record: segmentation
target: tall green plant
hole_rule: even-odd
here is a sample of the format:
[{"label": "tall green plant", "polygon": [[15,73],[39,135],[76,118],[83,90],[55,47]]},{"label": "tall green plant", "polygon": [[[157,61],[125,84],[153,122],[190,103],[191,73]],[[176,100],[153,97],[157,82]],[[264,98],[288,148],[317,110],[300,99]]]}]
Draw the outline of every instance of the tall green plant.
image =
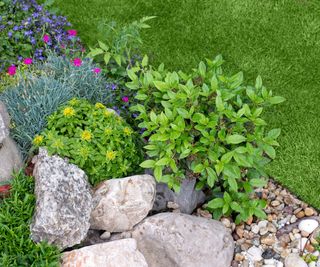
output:
[{"label": "tall green plant", "polygon": [[260,75],[256,80],[255,86],[243,86],[243,76],[242,72],[230,77],[223,74],[221,66],[223,62],[222,57],[218,56],[213,61],[208,59],[206,63],[200,62],[198,68],[193,70],[191,74],[181,72],[167,72],[162,64],[157,70],[148,66],[148,57],[144,58],[141,65],[128,70],[128,75],[132,81],[126,84],[131,89],[136,91],[136,98],[142,102],[130,109],[140,114],[137,118],[140,122],[139,127],[146,129],[142,137],[148,138],[148,143],[145,147],[149,158],[140,165],[145,168],[152,168],[156,179],[160,182],[164,182],[178,191],[182,180],[187,177],[197,179],[197,189],[207,187],[212,190],[213,200],[208,203],[208,208],[213,211],[215,218],[225,215],[238,214],[237,223],[253,215],[265,217],[261,209],[266,203],[261,200],[251,200],[250,196],[254,188],[265,185],[265,180],[261,177],[269,177],[264,169],[265,165],[276,156],[274,147],[279,145],[276,139],[280,133],[280,129],[274,129],[266,133],[265,129],[267,124],[260,116],[266,107],[283,102],[284,98],[274,95],[262,85],[262,81]]},{"label": "tall green plant", "polygon": [[120,26],[115,22],[104,23],[100,24],[99,29],[105,37],[103,40],[98,41],[98,44],[96,48],[90,48],[90,52],[87,56],[94,58],[96,62],[100,63],[103,65],[108,66],[107,71],[109,71],[113,74],[120,74],[125,75],[125,70],[127,66],[131,66],[134,58],[134,54],[142,43],[141,34],[141,30],[144,29],[150,28],[147,22],[156,17],[152,16],[148,16],[124,26]]}]

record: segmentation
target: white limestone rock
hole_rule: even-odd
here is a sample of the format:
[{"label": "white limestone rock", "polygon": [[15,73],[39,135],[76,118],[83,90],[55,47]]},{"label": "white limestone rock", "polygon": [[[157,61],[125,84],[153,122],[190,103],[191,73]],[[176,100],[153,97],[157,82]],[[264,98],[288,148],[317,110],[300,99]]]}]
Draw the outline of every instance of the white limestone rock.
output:
[{"label": "white limestone rock", "polygon": [[35,242],[39,242],[45,240],[49,243],[56,245],[61,249],[79,244],[85,237],[90,226],[89,220],[92,209],[92,193],[86,175],[83,170],[61,158],[58,156],[48,156],[47,151],[40,147],[39,154],[32,160],[35,164],[33,174],[35,178],[35,183],[36,205],[35,212],[31,226],[31,237]]},{"label": "white limestone rock", "polygon": [[230,267],[234,252],[234,242],[231,235],[227,230],[223,224],[215,220],[178,213],[162,213],[148,217],[135,227],[132,233],[132,238],[136,239],[138,244],[138,248],[145,257],[149,267],[191,267],[195,266],[200,267],[206,267],[210,266],[221,267]]},{"label": "white limestone rock", "polygon": [[144,219],[152,208],[155,197],[155,190],[156,184],[154,178],[150,175],[136,175],[124,178],[107,180],[101,183],[94,193],[93,201],[94,205],[94,208],[91,215],[91,229],[104,230],[110,232],[123,232],[131,229],[138,223]]},{"label": "white limestone rock", "polygon": [[61,267],[148,267],[148,266],[144,257],[138,250],[136,241],[133,239],[124,239],[90,246],[68,252],[63,253],[62,258],[62,263]]}]

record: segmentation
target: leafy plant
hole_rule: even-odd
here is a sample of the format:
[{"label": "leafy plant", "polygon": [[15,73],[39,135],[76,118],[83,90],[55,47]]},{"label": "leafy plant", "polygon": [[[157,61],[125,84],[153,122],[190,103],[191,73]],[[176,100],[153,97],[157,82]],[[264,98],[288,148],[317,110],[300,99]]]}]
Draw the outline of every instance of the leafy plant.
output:
[{"label": "leafy plant", "polygon": [[113,111],[106,108],[103,104],[99,103],[92,105],[88,102],[84,100],[72,99],[68,104],[62,107],[48,118],[48,123],[47,127],[41,135],[37,135],[33,141],[36,146],[42,146],[46,147],[49,153],[54,154],[69,158],[71,162],[83,169],[89,177],[89,181],[94,185],[106,179],[122,177],[126,175],[136,174],[139,170],[139,165],[142,158],[142,154],[138,144],[138,136],[126,122]]},{"label": "leafy plant", "polygon": [[137,65],[127,71],[131,81],[127,83],[128,87],[137,92],[136,97],[142,103],[132,107],[131,110],[140,114],[137,118],[140,122],[139,127],[146,129],[142,136],[148,138],[148,143],[145,147],[149,158],[140,165],[144,168],[152,168],[156,179],[160,182],[165,182],[171,187],[178,191],[182,180],[186,177],[197,179],[197,190],[206,187],[212,190],[213,199],[207,205],[208,209],[212,211],[215,218],[225,215],[237,214],[237,222],[243,221],[253,215],[264,217],[262,209],[266,204],[264,200],[251,199],[254,187],[265,186],[265,179],[260,178],[268,176],[264,169],[265,165],[276,156],[274,147],[279,145],[276,139],[280,133],[280,129],[274,129],[266,133],[265,128],[267,124],[261,117],[264,108],[284,101],[283,97],[275,96],[262,85],[262,81],[260,75],[256,80],[255,86],[243,86],[243,76],[242,71],[231,77],[223,75],[221,66],[223,62],[221,55],[212,60],[207,60],[207,63],[200,62],[199,67],[188,74],[181,72],[167,72],[162,63],[157,70],[148,66],[148,57],[144,58],[141,65]]},{"label": "leafy plant", "polygon": [[103,65],[108,66],[107,71],[110,69],[110,74],[117,74],[122,76],[126,74],[125,70],[127,66],[131,66],[133,62],[134,58],[134,53],[142,43],[142,40],[140,36],[140,32],[142,29],[151,28],[146,22],[154,18],[154,16],[150,16],[148,17],[144,17],[138,21],[135,21],[128,25],[121,27],[115,22],[104,23],[100,24],[99,29],[105,35],[105,39],[101,41],[98,41],[98,48],[90,48],[90,52],[87,56],[94,58],[96,62],[100,63]]},{"label": "leafy plant", "polygon": [[92,102],[112,103],[112,99],[111,90],[106,89],[107,82],[102,75],[92,72],[95,67],[89,60],[84,60],[80,66],[76,67],[66,58],[51,54],[46,62],[42,64],[35,64],[34,68],[24,72],[22,76],[17,74],[18,81],[14,87],[10,87],[0,95],[0,100],[5,103],[12,118],[12,125],[11,134],[17,142],[25,159],[31,146],[33,137],[41,131],[46,125],[46,117],[56,111],[58,107],[74,97],[85,98]]},{"label": "leafy plant", "polygon": [[30,239],[30,225],[35,206],[34,181],[32,177],[25,176],[22,172],[13,177],[11,195],[3,200],[0,199],[0,240],[1,244],[0,257],[0,266],[6,267],[17,266],[30,266],[35,267],[42,266],[46,266],[50,267],[59,266],[60,254],[59,249],[44,242],[37,244]]},{"label": "leafy plant", "polygon": [[134,96],[134,92],[128,89],[125,84],[128,80],[126,68],[134,65],[134,62],[141,59],[138,52],[139,48],[142,43],[141,35],[141,31],[151,27],[146,23],[155,17],[153,16],[148,16],[124,26],[120,26],[115,22],[108,22],[100,23],[98,29],[106,37],[102,40],[99,40],[95,48],[91,48],[88,57],[93,58],[96,63],[100,64],[102,70],[109,80],[109,88],[112,89],[113,95],[113,108],[119,111],[124,118],[136,129],[138,128],[134,119],[136,114],[132,114],[128,112],[130,106],[136,103]]}]

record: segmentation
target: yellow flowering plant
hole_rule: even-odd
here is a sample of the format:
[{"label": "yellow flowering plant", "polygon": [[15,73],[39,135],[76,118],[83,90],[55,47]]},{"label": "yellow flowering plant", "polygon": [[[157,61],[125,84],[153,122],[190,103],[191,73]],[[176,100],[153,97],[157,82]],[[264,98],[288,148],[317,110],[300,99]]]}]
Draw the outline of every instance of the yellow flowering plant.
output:
[{"label": "yellow flowering plant", "polygon": [[54,113],[48,118],[48,123],[46,129],[40,134],[34,137],[33,143],[35,148],[41,147],[45,147],[50,154],[57,154],[63,157],[68,157],[71,163],[74,163],[84,170],[88,176],[91,184],[95,185],[104,180],[136,174],[142,169],[139,166],[143,159],[140,141],[139,137],[127,123],[112,110],[107,109],[102,103],[90,104],[88,101],[80,99],[72,99]]}]

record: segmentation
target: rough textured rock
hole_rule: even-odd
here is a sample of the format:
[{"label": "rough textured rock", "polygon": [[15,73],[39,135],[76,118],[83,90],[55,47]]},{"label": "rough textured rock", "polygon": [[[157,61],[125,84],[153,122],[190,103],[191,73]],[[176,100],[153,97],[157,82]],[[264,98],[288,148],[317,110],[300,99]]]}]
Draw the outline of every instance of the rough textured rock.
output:
[{"label": "rough textured rock", "polygon": [[94,208],[91,215],[91,228],[93,229],[104,230],[110,232],[121,232],[130,230],[138,223],[144,219],[152,208],[155,196],[155,181],[153,177],[149,175],[137,175],[119,179],[107,180],[100,184],[96,190],[93,198]]},{"label": "rough textured rock", "polygon": [[152,209],[153,212],[158,212],[166,210],[168,202],[173,202],[179,204],[179,209],[182,213],[191,214],[198,205],[205,203],[205,194],[201,191],[196,191],[195,188],[196,179],[189,180],[191,179],[184,179],[181,185],[180,192],[177,194],[170,190],[166,184],[162,183],[158,183],[156,189],[157,193],[156,194],[156,199],[154,205]]},{"label": "rough textured rock", "polygon": [[143,255],[138,251],[136,241],[133,239],[123,239],[117,241],[109,242],[96,245],[90,246],[64,253],[62,257],[62,267],[148,267],[145,259]]},{"label": "rough textured rock", "polygon": [[308,267],[308,264],[304,262],[304,260],[297,254],[290,254],[287,258],[286,256],[285,263],[285,267]]},{"label": "rough textured rock", "polygon": [[2,143],[4,139],[8,137],[9,136],[9,132],[10,118],[8,113],[4,104],[0,101],[0,143]]},{"label": "rough textured rock", "polygon": [[234,243],[230,234],[222,223],[214,220],[178,213],[161,213],[147,218],[137,225],[132,232],[132,238],[136,239],[138,244],[138,248],[146,258],[149,267],[207,267],[211,266],[218,267],[230,267],[234,252]]},{"label": "rough textured rock", "polygon": [[18,171],[22,166],[22,162],[20,153],[14,141],[9,137],[9,133],[10,119],[9,115],[4,104],[0,100],[0,182],[5,181],[10,179],[13,171]]},{"label": "rough textured rock", "polygon": [[38,155],[32,160],[35,164],[33,173],[35,180],[36,208],[31,227],[31,237],[36,243],[46,239],[50,243],[62,248],[70,247],[81,242],[85,237],[90,226],[89,222],[92,209],[92,196],[86,174],[76,166],[57,156],[48,156],[47,151],[41,147]]},{"label": "rough textured rock", "polygon": [[14,171],[19,171],[23,164],[22,163],[20,152],[17,147],[14,141],[9,137],[8,137],[4,139],[0,145],[0,182],[10,179]]}]

